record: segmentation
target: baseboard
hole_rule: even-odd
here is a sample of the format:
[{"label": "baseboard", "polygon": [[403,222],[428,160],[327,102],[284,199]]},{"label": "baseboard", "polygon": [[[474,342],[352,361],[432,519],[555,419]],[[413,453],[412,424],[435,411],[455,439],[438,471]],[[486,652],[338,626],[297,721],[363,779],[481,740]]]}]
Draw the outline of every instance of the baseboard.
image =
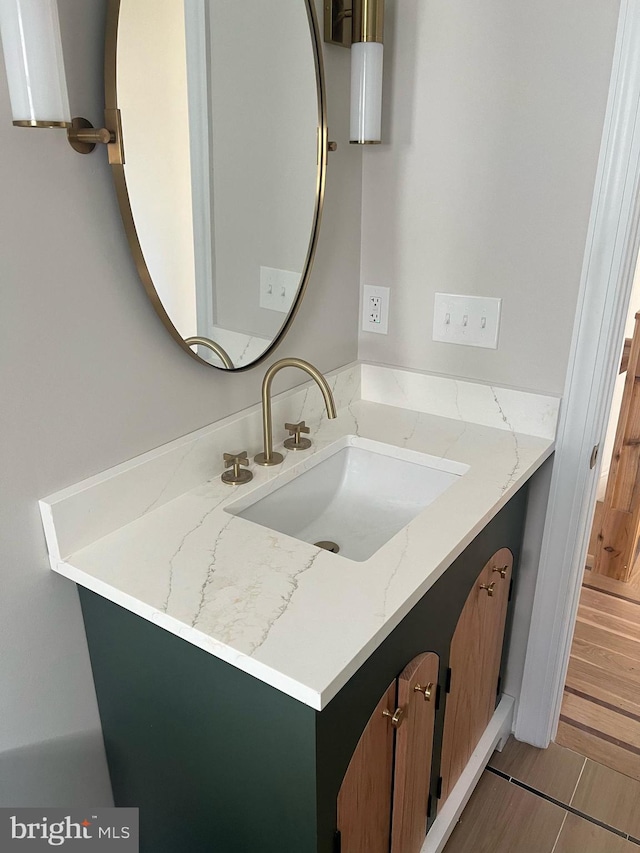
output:
[{"label": "baseboard", "polygon": [[421,853],[439,853],[443,850],[488,762],[496,748],[501,750],[512,731],[512,726],[515,700],[510,696],[503,695],[499,705],[460,778],[440,811],[425,840]]}]

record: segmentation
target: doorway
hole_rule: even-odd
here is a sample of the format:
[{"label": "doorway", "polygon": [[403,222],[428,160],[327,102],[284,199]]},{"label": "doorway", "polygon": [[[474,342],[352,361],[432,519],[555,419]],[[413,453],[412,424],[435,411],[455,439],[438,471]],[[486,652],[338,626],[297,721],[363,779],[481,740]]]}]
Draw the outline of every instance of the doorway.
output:
[{"label": "doorway", "polygon": [[515,723],[515,737],[537,747],[546,747],[556,736],[578,609],[591,524],[595,505],[598,467],[593,465],[595,447],[603,442],[619,363],[624,326],[631,294],[640,237],[640,55],[640,0],[622,0],[600,159],[595,184],[564,398],[546,515],[539,533],[542,543],[523,677]]},{"label": "doorway", "polygon": [[625,328],[625,339],[604,442],[597,488],[596,503],[556,738],[556,742],[612,769],[640,780],[640,598],[640,562],[637,557],[640,540],[640,443],[640,397],[638,390],[640,371],[640,320],[635,317],[640,308],[640,265],[637,264]]}]

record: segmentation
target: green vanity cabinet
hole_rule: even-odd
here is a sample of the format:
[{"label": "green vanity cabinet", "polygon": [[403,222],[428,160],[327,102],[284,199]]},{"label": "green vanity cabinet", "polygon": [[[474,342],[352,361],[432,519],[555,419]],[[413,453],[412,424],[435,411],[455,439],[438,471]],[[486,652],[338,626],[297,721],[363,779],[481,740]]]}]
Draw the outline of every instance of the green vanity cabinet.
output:
[{"label": "green vanity cabinet", "polygon": [[427,652],[438,656],[439,668],[429,788],[430,813],[424,815],[425,828],[435,818],[447,697],[446,688],[451,643],[461,614],[484,566],[499,549],[510,549],[517,569],[526,503],[526,489],[521,489],[482,531],[355,673],[321,713],[84,588],[79,588],[116,806],[140,807],[141,853],[337,853],[341,848],[337,819],[338,797],[345,774],[367,724],[386,691],[413,660]]}]

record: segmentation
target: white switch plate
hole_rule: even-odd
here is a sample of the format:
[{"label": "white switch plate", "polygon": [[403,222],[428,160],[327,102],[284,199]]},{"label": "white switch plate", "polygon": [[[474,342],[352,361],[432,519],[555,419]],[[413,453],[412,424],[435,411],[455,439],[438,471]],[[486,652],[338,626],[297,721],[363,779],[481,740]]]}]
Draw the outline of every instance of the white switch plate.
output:
[{"label": "white switch plate", "polygon": [[301,276],[300,273],[260,266],[260,307],[284,313],[288,313],[297,294]]},{"label": "white switch plate", "polygon": [[498,298],[436,293],[433,326],[433,340],[485,348],[497,349],[502,299]]},{"label": "white switch plate", "polygon": [[387,287],[369,286],[363,286],[363,293],[362,316],[362,330],[386,335],[388,332],[388,321],[390,297],[390,289]]}]

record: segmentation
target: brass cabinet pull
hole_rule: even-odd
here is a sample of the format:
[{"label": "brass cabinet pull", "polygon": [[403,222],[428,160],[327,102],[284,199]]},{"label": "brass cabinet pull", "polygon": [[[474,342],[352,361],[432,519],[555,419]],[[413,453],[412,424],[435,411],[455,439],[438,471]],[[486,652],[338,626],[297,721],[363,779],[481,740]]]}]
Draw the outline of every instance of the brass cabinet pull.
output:
[{"label": "brass cabinet pull", "polygon": [[421,693],[424,697],[425,701],[430,701],[434,684],[433,682],[429,682],[426,687],[424,687],[418,683],[414,687],[414,692]]},{"label": "brass cabinet pull", "polygon": [[504,567],[500,567],[494,568],[493,567],[492,572],[497,572],[499,573],[501,578],[505,580],[508,570],[509,566],[502,566]]},{"label": "brass cabinet pull", "polygon": [[489,584],[480,584],[480,589],[485,590],[486,590],[489,597],[493,597],[494,595],[495,586],[495,582],[493,582]]},{"label": "brass cabinet pull", "polygon": [[395,729],[399,728],[403,721],[405,716],[405,711],[404,707],[398,707],[393,713],[386,709],[382,711],[383,716],[390,718],[391,724]]}]

